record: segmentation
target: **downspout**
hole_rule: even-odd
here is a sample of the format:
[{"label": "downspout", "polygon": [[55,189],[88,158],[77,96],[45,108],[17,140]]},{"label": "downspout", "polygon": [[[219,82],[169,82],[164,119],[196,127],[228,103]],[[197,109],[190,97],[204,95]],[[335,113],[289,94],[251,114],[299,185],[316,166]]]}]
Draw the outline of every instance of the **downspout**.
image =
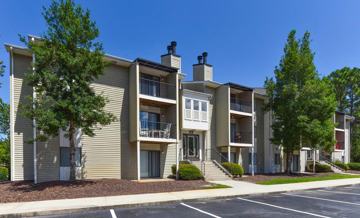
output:
[{"label": "downspout", "polygon": [[15,181],[15,160],[14,162],[15,156],[15,151],[14,149],[15,147],[14,142],[15,144],[14,133],[14,117],[15,119],[14,112],[14,70],[13,51],[13,47],[10,47],[10,151],[11,155],[10,160],[11,177],[11,181]]},{"label": "downspout", "polygon": [[[37,184],[38,180],[37,182],[37,144],[36,139],[37,135],[36,122],[35,118],[33,118],[33,160],[34,164],[33,168],[34,174],[34,184]],[[35,73],[35,55],[36,54],[32,53],[32,59],[33,69],[33,73]],[[35,104],[34,100],[36,99],[36,92],[34,86],[33,88],[33,109],[35,109]],[[31,38],[31,41],[34,41],[34,38]]]},{"label": "downspout", "polygon": [[255,140],[254,128],[255,130],[254,123],[254,118],[255,114],[254,109],[254,91],[252,91],[252,143],[251,154],[251,158],[252,172],[251,172],[253,177],[254,175],[254,151],[255,141],[254,138]]}]

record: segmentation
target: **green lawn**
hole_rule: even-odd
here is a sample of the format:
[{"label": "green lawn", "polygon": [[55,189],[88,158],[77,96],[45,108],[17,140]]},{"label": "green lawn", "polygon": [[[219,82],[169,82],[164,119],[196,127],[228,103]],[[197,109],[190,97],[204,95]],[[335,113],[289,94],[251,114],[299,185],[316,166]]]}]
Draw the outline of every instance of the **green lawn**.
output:
[{"label": "green lawn", "polygon": [[221,184],[212,184],[211,186],[207,186],[203,188],[206,189],[218,189],[227,188],[231,188],[231,186],[229,186]]},{"label": "green lawn", "polygon": [[358,178],[360,178],[360,175],[337,174],[336,174],[329,174],[331,175],[327,175],[321,176],[322,175],[316,176],[310,176],[298,177],[280,178],[276,178],[265,181],[256,182],[258,183],[256,184],[269,185],[281,184],[296,183],[308,182],[319,181],[330,180],[339,179]]}]

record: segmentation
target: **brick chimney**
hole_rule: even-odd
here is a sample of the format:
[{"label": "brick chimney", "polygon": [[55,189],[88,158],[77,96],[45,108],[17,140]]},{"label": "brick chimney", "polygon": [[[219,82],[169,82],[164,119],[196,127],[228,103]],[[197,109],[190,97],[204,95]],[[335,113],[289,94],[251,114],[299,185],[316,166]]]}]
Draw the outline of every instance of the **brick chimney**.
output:
[{"label": "brick chimney", "polygon": [[177,45],[176,41],[172,41],[167,47],[167,54],[162,55],[161,58],[161,64],[171,67],[173,67],[179,69],[179,72],[181,72],[181,56],[176,53],[176,49]]},{"label": "brick chimney", "polygon": [[213,69],[212,65],[208,64],[207,61],[208,54],[207,52],[203,52],[202,55],[198,56],[198,63],[193,65],[193,81],[212,81],[213,79]]}]

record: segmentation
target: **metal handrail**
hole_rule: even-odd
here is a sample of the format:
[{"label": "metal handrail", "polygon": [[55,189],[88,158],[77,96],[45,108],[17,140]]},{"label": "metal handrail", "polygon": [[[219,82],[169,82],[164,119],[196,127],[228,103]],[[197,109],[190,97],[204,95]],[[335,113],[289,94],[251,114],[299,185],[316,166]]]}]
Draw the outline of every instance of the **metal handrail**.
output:
[{"label": "metal handrail", "polygon": [[225,168],[219,163],[215,160],[212,160],[214,164],[218,166],[224,173],[231,177],[233,177],[233,175]]},{"label": "metal handrail", "polygon": [[140,123],[140,136],[155,138],[170,138],[171,128],[172,124],[170,123],[160,122],[156,122],[145,120],[141,120]]},{"label": "metal handrail", "polygon": [[322,161],[335,168],[341,171],[345,171],[344,170],[336,165],[330,160],[321,154],[319,154],[319,161],[316,162],[320,163],[320,161]]},{"label": "metal handrail", "polygon": [[231,136],[231,140],[229,140],[233,143],[247,143],[251,144],[252,142],[252,132],[236,131],[235,130],[235,134],[234,136],[232,131]]},{"label": "metal handrail", "polygon": [[216,155],[217,154],[220,158],[221,159],[222,157],[225,161],[226,159],[226,162],[229,162],[228,157],[227,157],[223,155],[215,149],[211,148],[207,148],[206,150],[205,148],[205,156],[207,159],[207,155],[208,151],[214,151]]},{"label": "metal handrail", "polygon": [[232,97],[230,102],[230,109],[233,110],[247,112],[251,113],[252,111],[252,103],[248,101],[237,100],[240,98],[236,98]]},{"label": "metal handrail", "polygon": [[140,78],[140,93],[146,95],[150,96],[157,97],[172,99],[176,99],[176,96],[172,95],[172,92],[169,90],[176,89],[176,85],[169,83],[153,80],[144,78]]}]

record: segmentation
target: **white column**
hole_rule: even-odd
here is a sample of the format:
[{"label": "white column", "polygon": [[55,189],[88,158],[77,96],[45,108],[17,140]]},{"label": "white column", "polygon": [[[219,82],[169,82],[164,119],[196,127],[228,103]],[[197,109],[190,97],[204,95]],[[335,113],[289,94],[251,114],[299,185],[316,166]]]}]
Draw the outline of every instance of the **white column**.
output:
[{"label": "white column", "polygon": [[180,156],[179,151],[179,144],[177,141],[176,146],[176,178],[178,181],[179,177],[179,172],[178,174],[179,170],[179,154]]},{"label": "white column", "polygon": [[228,149],[228,162],[231,162],[231,147],[229,144]]},{"label": "white column", "polygon": [[199,158],[201,162],[203,159],[203,153],[202,155],[203,150],[202,147],[206,148],[205,147],[205,133],[201,133],[203,134],[200,134],[199,143]]},{"label": "white column", "polygon": [[14,121],[15,123],[14,113],[14,71],[13,48],[14,47],[10,47],[10,140],[10,150],[11,154],[10,161],[11,177],[11,181],[14,181],[15,179],[14,174],[15,176],[15,162],[14,160],[15,156],[15,152],[14,147],[15,149],[14,129]]},{"label": "white column", "polygon": [[140,141],[135,142],[137,143],[136,147],[137,145],[137,180],[140,180]]},{"label": "white column", "polygon": [[251,172],[253,177],[254,175],[254,152],[255,140],[255,136],[254,132],[255,128],[254,118],[255,114],[254,107],[254,93],[252,90],[252,148],[252,152],[251,156],[252,156],[251,160],[252,172]]},{"label": "white column", "polygon": [[[37,144],[36,139],[37,135],[36,120],[34,119],[32,120],[33,126],[33,165],[34,179],[34,183],[37,184]],[[32,56],[33,72],[34,74],[35,72],[35,68],[34,66],[35,62],[35,55],[33,52]],[[36,92],[34,87],[33,90],[33,109],[35,109],[34,99],[36,99]],[[34,38],[30,39],[33,41],[34,41]]]}]

